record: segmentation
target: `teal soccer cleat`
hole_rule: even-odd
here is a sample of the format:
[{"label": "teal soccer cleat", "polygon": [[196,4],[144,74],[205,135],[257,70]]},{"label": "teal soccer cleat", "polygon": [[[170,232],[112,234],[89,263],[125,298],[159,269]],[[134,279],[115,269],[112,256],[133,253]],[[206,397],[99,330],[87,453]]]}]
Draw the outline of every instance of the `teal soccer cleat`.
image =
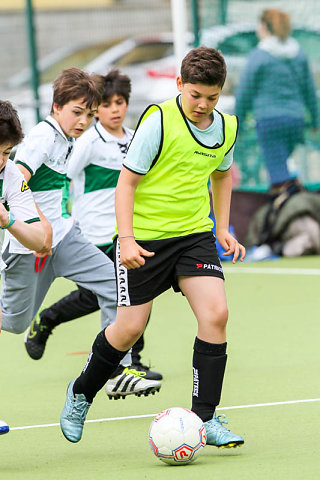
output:
[{"label": "teal soccer cleat", "polygon": [[207,437],[207,445],[211,445],[215,446],[219,448],[229,448],[241,446],[244,442],[243,438],[233,433],[222,425],[228,423],[225,419],[225,415],[216,416],[215,412],[212,419],[204,423],[206,429]]},{"label": "teal soccer cleat", "polygon": [[67,391],[67,396],[65,404],[60,419],[60,424],[62,432],[66,439],[74,443],[80,441],[82,434],[85,419],[91,403],[87,402],[84,394],[78,394],[74,395],[73,390],[74,379],[69,385]]}]

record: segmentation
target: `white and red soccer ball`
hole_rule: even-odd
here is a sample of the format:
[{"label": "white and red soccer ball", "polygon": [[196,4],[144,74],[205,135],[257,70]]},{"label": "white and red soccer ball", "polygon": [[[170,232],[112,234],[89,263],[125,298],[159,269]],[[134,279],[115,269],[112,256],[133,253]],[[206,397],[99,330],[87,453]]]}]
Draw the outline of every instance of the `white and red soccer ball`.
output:
[{"label": "white and red soccer ball", "polygon": [[174,465],[184,465],[193,462],[206,444],[206,431],[202,421],[193,411],[183,408],[175,407],[164,410],[157,415],[151,424],[149,431],[149,443],[155,455],[161,460],[166,463]]}]

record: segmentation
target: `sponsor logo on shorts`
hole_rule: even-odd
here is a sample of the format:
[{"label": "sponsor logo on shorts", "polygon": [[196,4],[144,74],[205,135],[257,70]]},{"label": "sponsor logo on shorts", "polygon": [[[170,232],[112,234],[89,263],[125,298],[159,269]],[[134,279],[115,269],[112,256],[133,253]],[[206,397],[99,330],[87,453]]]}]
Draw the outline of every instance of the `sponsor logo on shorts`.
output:
[{"label": "sponsor logo on shorts", "polygon": [[222,267],[214,264],[196,264],[197,271],[198,269],[209,270],[214,270],[218,271],[222,273]]}]

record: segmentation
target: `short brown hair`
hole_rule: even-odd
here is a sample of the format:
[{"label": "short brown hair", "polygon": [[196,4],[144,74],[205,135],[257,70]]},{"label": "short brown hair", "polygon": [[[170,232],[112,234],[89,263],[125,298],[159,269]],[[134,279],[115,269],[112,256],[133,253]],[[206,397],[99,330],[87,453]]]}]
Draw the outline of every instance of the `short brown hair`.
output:
[{"label": "short brown hair", "polygon": [[225,82],[226,76],[226,65],[223,57],[219,51],[213,48],[201,46],[190,51],[184,58],[181,65],[181,78],[183,83],[191,83],[195,84],[198,83],[208,85],[217,85],[222,88]]},{"label": "short brown hair", "polygon": [[278,9],[267,9],[262,12],[260,19],[261,23],[265,24],[269,32],[282,40],[284,40],[289,36],[291,31],[290,15]]},{"label": "short brown hair", "polygon": [[116,68],[115,70],[111,70],[108,74],[104,75],[96,75],[95,78],[96,83],[100,83],[102,91],[102,101],[106,101],[116,94],[123,97],[128,105],[131,91],[131,82],[130,78],[126,75],[119,72]]},{"label": "short brown hair", "polygon": [[[101,100],[101,91],[94,79],[94,75],[91,75],[75,67],[70,67],[70,68],[62,70],[59,76],[55,80],[53,84],[53,103],[54,103],[61,107],[68,103],[69,101],[78,99],[79,98],[83,98],[87,108],[91,109],[93,105],[98,105]],[[54,111],[52,106],[51,113]]]},{"label": "short brown hair", "polygon": [[23,134],[21,124],[17,112],[9,101],[0,101],[0,145],[9,144],[13,146],[19,144],[23,138]]}]

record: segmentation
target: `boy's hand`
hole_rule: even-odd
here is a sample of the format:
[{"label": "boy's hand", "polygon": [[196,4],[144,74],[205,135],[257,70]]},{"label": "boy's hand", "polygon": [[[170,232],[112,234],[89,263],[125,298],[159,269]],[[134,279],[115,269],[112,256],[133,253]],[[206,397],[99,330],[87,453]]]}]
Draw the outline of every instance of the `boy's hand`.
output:
[{"label": "boy's hand", "polygon": [[120,245],[120,261],[123,266],[128,269],[133,269],[138,268],[145,264],[145,259],[142,257],[151,257],[155,255],[155,252],[150,252],[146,250],[136,243],[135,239],[132,236],[131,237],[119,239]]},{"label": "boy's hand", "polygon": [[43,258],[47,256],[48,255],[52,255],[52,251],[51,248],[48,252],[48,253],[33,252],[33,255],[38,258]]},{"label": "boy's hand", "polygon": [[216,231],[217,239],[220,244],[226,251],[222,256],[227,256],[233,254],[232,264],[238,260],[240,253],[240,261],[244,260],[246,252],[245,247],[241,244],[226,230]]}]

